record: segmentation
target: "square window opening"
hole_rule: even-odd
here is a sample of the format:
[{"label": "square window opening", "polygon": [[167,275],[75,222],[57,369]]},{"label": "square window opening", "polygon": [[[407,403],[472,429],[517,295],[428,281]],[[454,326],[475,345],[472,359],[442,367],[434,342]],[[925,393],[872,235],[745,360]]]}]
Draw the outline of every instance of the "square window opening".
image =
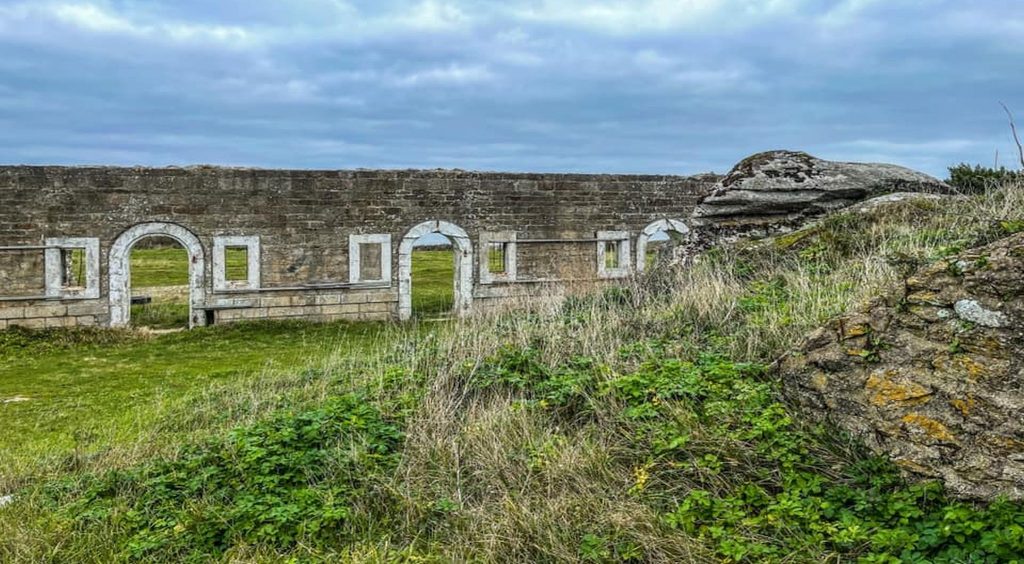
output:
[{"label": "square window opening", "polygon": [[374,281],[383,279],[382,248],[382,243],[359,243],[359,279],[366,281]]},{"label": "square window opening", "polygon": [[225,254],[225,281],[231,281],[245,282],[248,280],[249,258],[248,246],[226,246],[224,250]]},{"label": "square window opening", "polygon": [[507,261],[508,255],[508,243],[504,242],[489,242],[487,252],[487,259],[488,271],[493,274],[506,274],[508,270],[508,265]]}]

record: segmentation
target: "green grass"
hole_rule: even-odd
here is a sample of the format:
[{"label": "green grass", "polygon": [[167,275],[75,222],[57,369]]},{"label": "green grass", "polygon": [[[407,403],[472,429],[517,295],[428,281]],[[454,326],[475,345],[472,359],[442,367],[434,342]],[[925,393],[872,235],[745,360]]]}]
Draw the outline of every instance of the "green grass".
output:
[{"label": "green grass", "polygon": [[183,286],[188,284],[188,260],[187,251],[182,247],[158,247],[156,248],[143,248],[133,249],[131,256],[131,284],[133,289],[149,287],[170,286]]},{"label": "green grass", "polygon": [[95,336],[57,345],[52,344],[58,332],[29,333],[5,332],[0,350],[0,398],[28,397],[28,401],[0,404],[0,490],[6,480],[20,480],[18,474],[35,472],[33,461],[59,459],[77,451],[97,452],[132,441],[139,431],[174,410],[191,395],[220,383],[235,391],[249,379],[267,374],[294,373],[307,365],[320,365],[328,355],[367,356],[388,326],[376,324],[265,322],[198,329],[186,332],[149,337],[123,332],[112,338],[102,331]]},{"label": "green grass", "polygon": [[454,298],[454,252],[450,250],[414,250],[412,261],[413,278],[412,285],[412,303],[414,315],[428,317],[446,314],[451,310]]},{"label": "green grass", "polygon": [[155,302],[147,304],[132,304],[131,309],[131,324],[136,327],[148,327],[152,329],[171,329],[187,327],[189,323],[189,307],[188,303],[166,302]]},{"label": "green grass", "polygon": [[[131,267],[132,287],[137,295],[146,295],[144,288],[179,286],[188,286],[188,259],[186,250],[181,247],[134,248],[131,257]],[[131,306],[131,321],[134,326],[156,329],[169,329],[187,327],[189,323],[189,310],[186,297],[180,299],[170,300],[157,298],[148,304],[136,304]],[[225,251],[228,280],[244,280],[247,275],[247,253],[244,248],[228,247]]]},{"label": "green grass", "polygon": [[[131,283],[133,288],[169,286],[182,286],[188,284],[188,262],[187,251],[182,247],[134,248],[131,255]],[[227,266],[227,280],[244,280],[247,273],[247,254],[245,249],[228,247],[225,251]]]}]

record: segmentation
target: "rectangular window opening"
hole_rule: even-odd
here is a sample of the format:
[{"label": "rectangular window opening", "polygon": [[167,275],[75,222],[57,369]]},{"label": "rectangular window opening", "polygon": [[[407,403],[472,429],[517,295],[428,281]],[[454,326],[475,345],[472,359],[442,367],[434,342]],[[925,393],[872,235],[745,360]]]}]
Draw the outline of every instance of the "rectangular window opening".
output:
[{"label": "rectangular window opening", "polygon": [[224,250],[225,252],[225,281],[239,281],[244,282],[248,280],[248,246],[226,246]]},{"label": "rectangular window opening", "polygon": [[490,242],[487,249],[488,253],[487,257],[488,271],[493,274],[506,274],[507,270],[508,243],[504,242]]},{"label": "rectangular window opening", "polygon": [[359,279],[365,281],[375,281],[383,279],[382,249],[383,245],[380,243],[359,243]]},{"label": "rectangular window opening", "polygon": [[61,265],[61,284],[62,288],[84,288],[86,284],[86,271],[85,248],[68,248],[66,249],[60,249]]}]

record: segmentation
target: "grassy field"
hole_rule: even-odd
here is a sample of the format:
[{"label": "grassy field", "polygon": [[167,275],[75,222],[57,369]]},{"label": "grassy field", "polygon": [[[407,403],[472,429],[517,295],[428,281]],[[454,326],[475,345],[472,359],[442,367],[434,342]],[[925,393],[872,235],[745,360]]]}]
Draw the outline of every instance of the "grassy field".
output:
[{"label": "grassy field", "polygon": [[[186,250],[179,246],[163,246],[161,247],[137,248],[132,251],[131,260],[131,282],[134,295],[147,295],[146,288],[181,286],[188,286],[188,259]],[[157,329],[169,329],[187,327],[189,311],[186,296],[179,299],[166,299],[155,298],[150,304],[136,304],[131,306],[131,318],[133,326]],[[228,279],[243,279],[247,273],[246,255],[243,249],[229,248],[225,250]]]},{"label": "grassy field", "polygon": [[420,249],[413,252],[412,265],[413,272],[412,291],[412,304],[414,314],[421,316],[434,316],[443,315],[451,310],[454,297],[454,254],[452,250]]},{"label": "grassy field", "polygon": [[[1012,562],[1024,553],[1024,503],[976,504],[949,499],[937,483],[905,483],[894,465],[867,452],[858,442],[820,421],[803,421],[781,402],[767,365],[823,321],[903,280],[909,271],[952,253],[1005,236],[1024,223],[1024,186],[1013,185],[960,200],[903,202],[863,214],[837,214],[797,233],[757,243],[715,249],[689,269],[653,269],[650,275],[556,304],[527,304],[515,314],[418,325],[257,325],[207,329],[144,340],[119,332],[29,334],[3,362],[22,363],[0,378],[6,395],[25,389],[91,405],[47,428],[46,406],[21,401],[0,408],[37,409],[26,421],[4,420],[29,437],[21,442],[5,433],[3,489],[17,500],[0,509],[0,562],[341,561],[372,562]],[[119,358],[101,378],[149,374],[123,385],[92,380],[60,391],[85,373],[88,357]],[[235,350],[254,352],[247,371],[232,372]],[[34,357],[78,366],[45,382],[50,365]],[[75,446],[79,418],[100,438],[85,437],[86,448]],[[187,350],[196,361],[167,380]]]},{"label": "grassy field", "polygon": [[[137,248],[131,252],[131,282],[132,288],[188,285],[188,262],[186,249],[179,246],[169,247]],[[244,279],[247,273],[246,252],[235,248],[229,248],[224,251],[227,267],[226,275],[229,280]]]},{"label": "grassy field", "polygon": [[[67,461],[69,456],[88,457],[145,436],[168,415],[213,386],[239,391],[254,378],[300,373],[306,366],[321,366],[326,356],[364,358],[390,329],[386,325],[332,323],[270,322],[207,328],[173,334],[149,336],[125,332],[95,331],[63,336],[61,332],[0,332],[0,398],[27,398],[0,405],[0,488],[33,473],[52,470],[54,461]],[[172,425],[162,431],[174,436],[179,430],[189,434],[195,427]]]}]

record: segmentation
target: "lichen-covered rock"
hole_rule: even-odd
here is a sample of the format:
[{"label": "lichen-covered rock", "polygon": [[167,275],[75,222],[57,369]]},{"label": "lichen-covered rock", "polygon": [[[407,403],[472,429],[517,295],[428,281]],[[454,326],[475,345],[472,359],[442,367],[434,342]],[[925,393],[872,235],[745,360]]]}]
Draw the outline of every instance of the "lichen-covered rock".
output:
[{"label": "lichen-covered rock", "polygon": [[806,153],[780,150],[754,154],[739,163],[717,183],[712,191],[694,210],[692,218],[697,225],[735,230],[781,227],[798,223],[807,218],[852,205],[865,199],[893,192],[948,192],[950,187],[933,177],[899,166],[884,164],[836,162],[821,160]]},{"label": "lichen-covered rock", "polygon": [[873,449],[889,456],[912,476],[941,478],[953,494],[964,497],[989,498],[1000,495],[1024,500],[1024,234],[1019,234],[929,266],[908,279],[902,287],[810,334],[797,350],[781,358],[777,365],[787,398],[815,419],[826,417],[864,440]]}]

